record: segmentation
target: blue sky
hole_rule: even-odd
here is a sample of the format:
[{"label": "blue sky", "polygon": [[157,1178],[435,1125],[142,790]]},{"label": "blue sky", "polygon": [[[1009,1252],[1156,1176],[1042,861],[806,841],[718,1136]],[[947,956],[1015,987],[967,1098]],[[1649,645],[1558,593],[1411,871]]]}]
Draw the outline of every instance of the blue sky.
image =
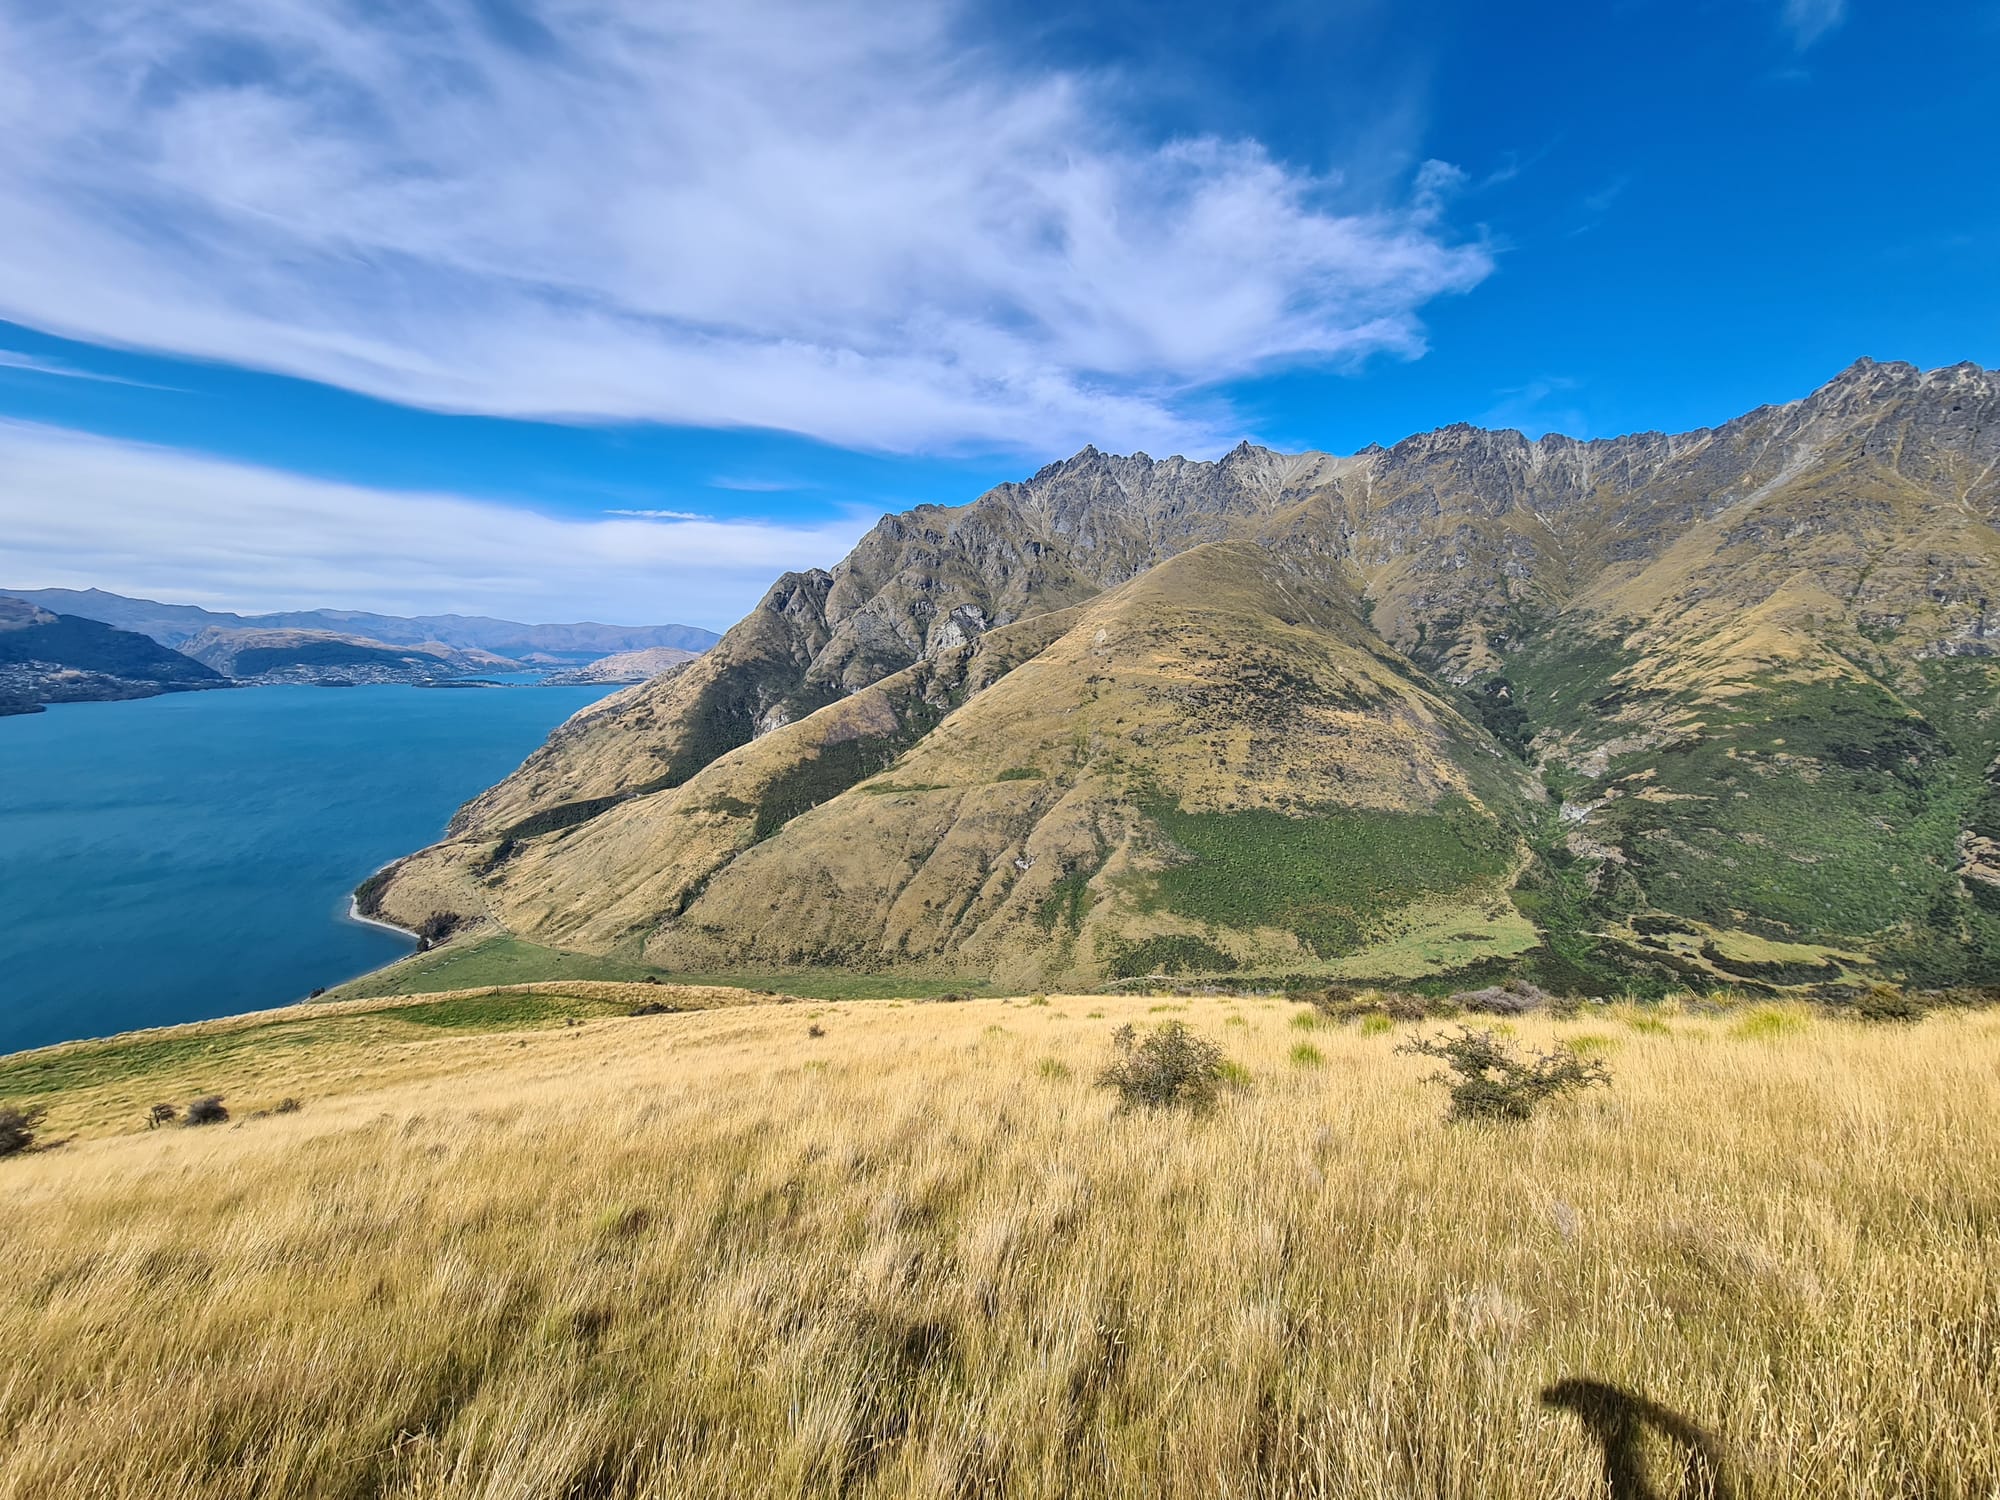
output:
[{"label": "blue sky", "polygon": [[0,582],[17,586],[90,585],[233,608],[333,605],[728,625],[782,568],[831,564],[881,511],[969,498],[1082,446],[1212,456],[1241,439],[1343,452],[1456,420],[1590,436],[1701,425],[1805,393],[1857,357],[2000,365],[2000,178],[1990,163],[2000,72],[2000,2],[1891,6],[1884,0],[1611,0],[1605,4],[1281,3],[1247,11],[1167,0],[1073,6],[757,0],[724,6],[630,0],[109,0],[84,8],[0,0]]}]

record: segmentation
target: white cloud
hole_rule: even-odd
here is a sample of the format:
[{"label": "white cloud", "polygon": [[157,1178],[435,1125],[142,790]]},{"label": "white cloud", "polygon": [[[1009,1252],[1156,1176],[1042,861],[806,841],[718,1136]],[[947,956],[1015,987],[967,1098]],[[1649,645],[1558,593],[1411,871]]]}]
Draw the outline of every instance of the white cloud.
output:
[{"label": "white cloud", "polygon": [[611,509],[603,513],[613,516],[658,520],[697,521],[712,519],[699,513],[667,509]]},{"label": "white cloud", "polygon": [[1793,38],[1795,46],[1803,52],[1822,36],[1839,26],[1845,18],[1846,0],[1784,0],[1783,21]]},{"label": "white cloud", "polygon": [[75,379],[161,390],[170,388],[79,368],[61,361],[29,355],[12,350],[0,349],[0,368],[66,379]]},{"label": "white cloud", "polygon": [[34,424],[0,421],[0,586],[84,587],[246,611],[335,606],[403,613],[465,612],[536,621],[594,619],[626,624],[689,623],[723,629],[747,611],[780,570],[834,564],[874,520],[858,513],[813,526],[703,520],[566,519],[448,494],[394,492],[330,482]]},{"label": "white cloud", "polygon": [[966,444],[1199,448],[1236,436],[1229,415],[1193,394],[1203,384],[1287,364],[1422,352],[1421,306],[1488,275],[1491,255],[1449,235],[1440,211],[1463,174],[1428,163],[1406,204],[1334,205],[1341,183],[1288,168],[1252,141],[1141,138],[1091,78],[1022,71],[961,41],[952,6],[921,0],[252,0],[95,0],[83,6],[0,0],[0,315],[68,336],[275,368],[424,407],[503,414],[775,427],[891,451]]}]

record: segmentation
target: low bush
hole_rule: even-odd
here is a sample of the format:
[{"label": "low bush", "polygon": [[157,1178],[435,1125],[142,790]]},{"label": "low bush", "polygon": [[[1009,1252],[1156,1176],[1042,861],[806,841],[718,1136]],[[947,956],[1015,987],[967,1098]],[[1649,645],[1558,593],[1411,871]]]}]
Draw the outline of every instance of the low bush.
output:
[{"label": "low bush", "polygon": [[419,952],[426,951],[445,941],[458,929],[462,922],[461,917],[453,912],[435,911],[421,921],[416,931],[419,942]]},{"label": "low bush", "polygon": [[1548,1003],[1549,996],[1537,986],[1517,978],[1511,978],[1499,985],[1477,990],[1459,992],[1451,995],[1451,1001],[1467,1010],[1500,1015],[1517,1015],[1541,1008]]},{"label": "low bush", "polygon": [[1130,1024],[1122,1025],[1114,1035],[1114,1060],[1098,1075],[1098,1085],[1114,1089],[1120,1095],[1120,1110],[1143,1106],[1154,1109],[1181,1106],[1198,1112],[1212,1106],[1223,1075],[1224,1057],[1221,1047],[1196,1035],[1183,1022],[1169,1021],[1141,1038]]},{"label": "low bush", "polygon": [[187,1104],[183,1117],[183,1123],[188,1126],[199,1126],[227,1122],[230,1117],[221,1096],[212,1095],[199,1098]]},{"label": "low bush", "polygon": [[1324,1063],[1324,1057],[1318,1048],[1309,1043],[1302,1042],[1295,1045],[1290,1051],[1290,1060],[1296,1065],[1304,1067],[1315,1067]]},{"label": "low bush", "polygon": [[1385,1013],[1373,1013],[1362,1016],[1360,1022],[1360,1030],[1363,1035],[1380,1035],[1394,1031],[1395,1021]]},{"label": "low bush", "polygon": [[1609,1085],[1610,1073],[1604,1064],[1563,1046],[1549,1052],[1519,1052],[1493,1031],[1462,1026],[1453,1033],[1413,1039],[1396,1050],[1444,1061],[1449,1072],[1432,1075],[1432,1080],[1446,1085],[1450,1099],[1447,1120],[1517,1122],[1529,1120],[1542,1105],[1592,1087]]},{"label": "low bush", "polygon": [[1924,1002],[1895,986],[1883,983],[1870,985],[1853,1003],[1854,1014],[1861,1020],[1876,1023],[1907,1023],[1921,1020],[1928,1011]]},{"label": "low bush", "polygon": [[0,1106],[0,1158],[26,1152],[34,1146],[38,1126],[47,1113],[44,1106]]},{"label": "low bush", "polygon": [[147,1118],[149,1129],[172,1123],[179,1118],[179,1109],[171,1103],[157,1103],[149,1109]]}]

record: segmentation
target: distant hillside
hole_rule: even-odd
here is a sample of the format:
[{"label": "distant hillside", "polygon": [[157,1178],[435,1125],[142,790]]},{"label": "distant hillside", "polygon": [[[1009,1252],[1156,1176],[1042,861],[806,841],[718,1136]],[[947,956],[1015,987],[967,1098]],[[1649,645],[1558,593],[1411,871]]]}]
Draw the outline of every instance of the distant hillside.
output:
[{"label": "distant hillside", "polygon": [[580,667],[552,674],[545,681],[552,686],[641,683],[697,658],[697,652],[670,647],[655,647],[637,651],[618,653]]},{"label": "distant hillside", "polygon": [[268,682],[404,683],[438,681],[515,669],[516,663],[490,652],[457,650],[435,643],[404,647],[389,646],[366,638],[332,632],[289,629],[226,629],[210,627],[184,643],[185,654],[236,680]]},{"label": "distant hillside", "polygon": [[207,629],[283,629],[327,632],[401,646],[437,645],[464,650],[481,650],[519,661],[581,662],[623,652],[662,646],[700,652],[719,639],[714,632],[686,625],[620,626],[588,622],[565,624],[529,624],[493,618],[459,616],[402,617],[335,609],[269,613],[248,616],[128,597],[99,590],[32,589],[4,591],[10,595],[56,610],[142,633],[175,649]]},{"label": "distant hillside", "polygon": [[113,700],[154,696],[162,693],[228,686],[225,678],[205,665],[164,647],[147,636],[110,627],[95,620],[58,614],[14,597],[0,595],[0,714],[34,712],[47,703]]},{"label": "distant hillside", "polygon": [[791,574],[699,661],[580,712],[512,777],[462,808],[446,841],[400,864],[375,894],[396,921],[452,910],[534,941],[703,972],[840,968],[1032,985],[1197,974],[1446,981],[1519,970],[1566,991],[1857,984],[1881,975],[1933,987],[2000,979],[2000,377],[1970,364],[1930,372],[1863,360],[1806,399],[1759,409],[1715,429],[1590,441],[1453,426],[1347,457],[1240,447],[1215,463],[1084,452],[959,508],[928,506],[884,519],[834,571]]}]

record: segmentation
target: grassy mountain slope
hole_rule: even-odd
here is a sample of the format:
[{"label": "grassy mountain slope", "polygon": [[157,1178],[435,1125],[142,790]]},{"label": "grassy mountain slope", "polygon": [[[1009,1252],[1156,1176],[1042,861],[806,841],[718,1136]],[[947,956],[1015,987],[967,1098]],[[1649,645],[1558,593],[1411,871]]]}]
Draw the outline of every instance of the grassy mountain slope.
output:
[{"label": "grassy mountain slope", "polygon": [[1928,373],[1863,361],[1810,397],[1701,432],[1588,442],[1452,427],[1345,459],[1240,448],[1214,464],[1085,453],[961,508],[889,517],[833,572],[789,576],[701,662],[588,710],[386,883],[383,909],[405,921],[448,908],[542,942],[635,954],[676,969],[824,964],[1037,982],[1155,972],[1311,972],[1387,978],[1523,967],[1564,988],[1852,981],[1881,971],[1940,986],[2000,978],[1991,787],[2000,728],[2000,380],[1970,365]]}]

